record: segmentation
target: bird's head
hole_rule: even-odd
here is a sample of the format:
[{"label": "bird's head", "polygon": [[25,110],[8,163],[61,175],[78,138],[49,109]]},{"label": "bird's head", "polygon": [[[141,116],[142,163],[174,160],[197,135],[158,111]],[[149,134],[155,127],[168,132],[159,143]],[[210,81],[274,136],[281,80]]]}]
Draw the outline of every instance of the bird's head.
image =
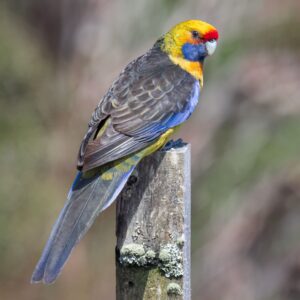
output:
[{"label": "bird's head", "polygon": [[178,24],[172,28],[169,32],[165,34],[164,39],[164,48],[167,53],[172,56],[177,57],[183,58],[190,61],[200,61],[204,59],[207,55],[212,55],[216,49],[218,37],[218,32],[215,27],[205,22],[198,20],[190,20]]},{"label": "bird's head", "polygon": [[[202,77],[202,65],[204,58],[213,54],[216,48],[219,35],[217,29],[211,25],[200,20],[190,20],[183,22],[176,25],[168,32],[164,35],[163,39],[162,50],[167,53],[172,61],[180,65],[184,69],[192,74],[201,81]],[[199,67],[201,70],[197,70]]]}]

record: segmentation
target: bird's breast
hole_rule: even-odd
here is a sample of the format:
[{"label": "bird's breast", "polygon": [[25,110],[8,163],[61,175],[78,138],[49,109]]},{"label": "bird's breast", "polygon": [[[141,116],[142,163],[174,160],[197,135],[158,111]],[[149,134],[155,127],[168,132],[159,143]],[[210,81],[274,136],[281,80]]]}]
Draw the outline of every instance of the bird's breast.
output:
[{"label": "bird's breast", "polygon": [[169,57],[172,62],[177,65],[190,74],[200,82],[201,88],[203,85],[203,63],[200,61],[190,61],[184,58],[180,57],[175,57],[170,55]]}]

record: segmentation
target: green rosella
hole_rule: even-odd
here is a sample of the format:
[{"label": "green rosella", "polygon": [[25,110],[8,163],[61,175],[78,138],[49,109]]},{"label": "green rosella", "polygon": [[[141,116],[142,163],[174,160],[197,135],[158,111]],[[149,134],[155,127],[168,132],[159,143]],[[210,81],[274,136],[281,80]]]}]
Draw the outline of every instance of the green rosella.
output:
[{"label": "green rosella", "polygon": [[96,217],[114,201],[121,191],[136,166],[142,158],[163,147],[177,127],[189,118],[197,103],[203,83],[203,64],[205,57],[214,53],[217,44],[218,32],[214,27],[200,20],[190,20],[178,24],[158,40],[150,50],[127,65],[102,99],[96,108],[88,125],[88,129],[80,147],[78,158],[78,173],[68,195],[66,203],[56,222],[40,259],[32,276],[32,282],[52,283],[57,277],[74,247],[84,235],[93,223]]}]

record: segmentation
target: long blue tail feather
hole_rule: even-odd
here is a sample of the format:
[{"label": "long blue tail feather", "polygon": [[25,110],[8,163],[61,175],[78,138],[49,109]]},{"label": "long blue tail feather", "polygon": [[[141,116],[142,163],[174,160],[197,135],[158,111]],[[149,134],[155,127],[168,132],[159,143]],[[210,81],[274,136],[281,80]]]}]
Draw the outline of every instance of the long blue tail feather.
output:
[{"label": "long blue tail feather", "polygon": [[82,173],[78,173],[70,191],[65,205],[58,218],[52,230],[41,257],[36,267],[32,276],[31,282],[35,283],[42,281],[47,284],[53,283],[60,273],[72,250],[92,225],[98,214],[110,205],[114,201],[125,185],[135,166],[132,166],[127,172],[115,171],[111,180],[104,180],[97,174],[89,178],[83,178]]}]

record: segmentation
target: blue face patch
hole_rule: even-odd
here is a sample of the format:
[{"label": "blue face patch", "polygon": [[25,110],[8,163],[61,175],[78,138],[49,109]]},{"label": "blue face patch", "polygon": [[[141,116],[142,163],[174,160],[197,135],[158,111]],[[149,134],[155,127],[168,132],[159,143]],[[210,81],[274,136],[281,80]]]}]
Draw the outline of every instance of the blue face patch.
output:
[{"label": "blue face patch", "polygon": [[189,43],[185,43],[182,47],[182,51],[184,58],[190,61],[199,61],[203,60],[206,55],[207,55],[207,51],[205,46],[204,44],[200,44],[196,45]]}]

